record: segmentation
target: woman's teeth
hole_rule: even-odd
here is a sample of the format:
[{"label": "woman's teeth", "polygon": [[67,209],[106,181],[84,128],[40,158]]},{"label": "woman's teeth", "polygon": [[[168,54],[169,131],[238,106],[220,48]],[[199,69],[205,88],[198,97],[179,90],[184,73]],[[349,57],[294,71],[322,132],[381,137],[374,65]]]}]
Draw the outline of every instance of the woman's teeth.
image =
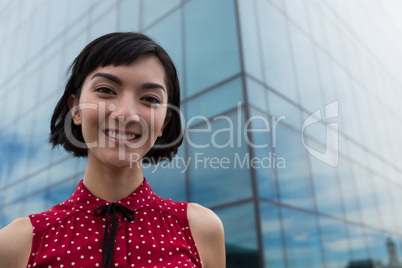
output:
[{"label": "woman's teeth", "polygon": [[123,134],[117,133],[113,131],[110,131],[106,130],[105,133],[108,136],[114,139],[121,140],[133,140],[138,137],[136,136],[138,135],[130,134]]}]

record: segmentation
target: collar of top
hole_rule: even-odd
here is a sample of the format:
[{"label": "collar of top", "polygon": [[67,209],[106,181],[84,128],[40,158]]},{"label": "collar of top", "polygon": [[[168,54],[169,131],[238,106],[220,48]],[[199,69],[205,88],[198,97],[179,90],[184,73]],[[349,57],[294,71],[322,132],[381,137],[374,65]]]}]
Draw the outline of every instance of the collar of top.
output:
[{"label": "collar of top", "polygon": [[[111,203],[94,195],[87,189],[81,180],[78,185],[76,189],[68,201],[68,202],[72,204],[77,208],[89,214],[94,215],[94,209],[100,206],[105,206]],[[134,211],[136,211],[148,204],[151,200],[155,199],[154,193],[144,177],[143,183],[132,193],[128,196],[114,203],[122,205]]]}]

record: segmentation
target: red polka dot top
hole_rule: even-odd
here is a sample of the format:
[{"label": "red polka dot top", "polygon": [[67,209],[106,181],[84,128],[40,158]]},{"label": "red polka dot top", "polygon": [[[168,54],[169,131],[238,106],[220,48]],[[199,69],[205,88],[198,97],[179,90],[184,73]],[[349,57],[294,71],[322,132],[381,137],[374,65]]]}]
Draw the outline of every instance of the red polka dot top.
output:
[{"label": "red polka dot top", "polygon": [[113,204],[94,196],[81,181],[69,199],[46,212],[28,216],[33,226],[33,239],[31,253],[27,267],[161,267],[188,267],[201,268],[201,261],[189,227],[186,202],[174,202],[170,199],[163,199],[154,194],[144,177],[144,183],[130,195]]}]

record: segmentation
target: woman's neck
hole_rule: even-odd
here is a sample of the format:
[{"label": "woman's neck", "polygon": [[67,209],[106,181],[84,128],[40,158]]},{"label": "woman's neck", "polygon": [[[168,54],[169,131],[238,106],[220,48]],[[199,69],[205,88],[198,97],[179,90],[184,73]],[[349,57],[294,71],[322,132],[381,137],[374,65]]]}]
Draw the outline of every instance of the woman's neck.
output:
[{"label": "woman's neck", "polygon": [[101,163],[93,156],[88,155],[88,159],[83,181],[84,184],[89,191],[96,196],[110,202],[115,202],[129,195],[141,185],[143,181],[142,165],[134,165],[128,168],[117,168],[108,166]]}]

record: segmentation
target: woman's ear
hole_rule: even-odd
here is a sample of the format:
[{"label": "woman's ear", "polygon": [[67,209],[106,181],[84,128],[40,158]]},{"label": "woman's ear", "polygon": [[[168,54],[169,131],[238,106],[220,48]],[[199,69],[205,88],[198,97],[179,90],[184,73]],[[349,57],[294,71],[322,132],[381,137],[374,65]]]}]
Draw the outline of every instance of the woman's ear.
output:
[{"label": "woman's ear", "polygon": [[77,125],[81,125],[81,113],[79,109],[78,101],[73,94],[71,95],[70,95],[68,99],[68,103],[74,124]]},{"label": "woman's ear", "polygon": [[169,113],[168,116],[167,114],[163,125],[158,136],[159,137],[161,137],[163,133],[163,131],[167,124],[169,123],[171,116]]}]

